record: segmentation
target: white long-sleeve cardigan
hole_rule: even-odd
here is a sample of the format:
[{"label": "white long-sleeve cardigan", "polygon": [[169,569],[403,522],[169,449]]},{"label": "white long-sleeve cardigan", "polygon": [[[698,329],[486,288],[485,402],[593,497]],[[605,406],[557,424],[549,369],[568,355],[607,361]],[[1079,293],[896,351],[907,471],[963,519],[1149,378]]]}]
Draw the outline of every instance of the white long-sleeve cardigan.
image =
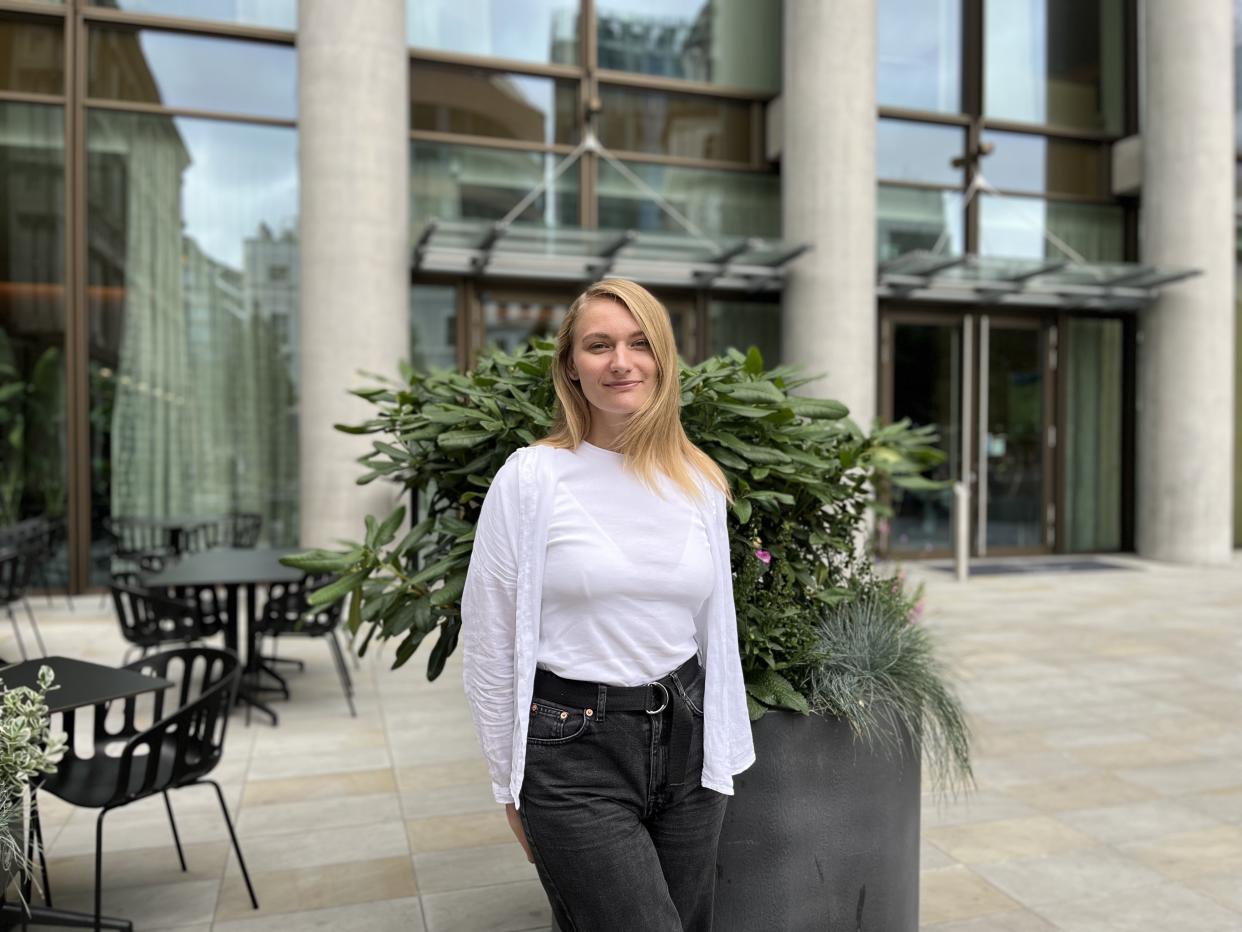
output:
[{"label": "white long-sleeve cardigan", "polygon": [[[541,599],[548,526],[557,476],[551,460],[559,451],[544,444],[517,449],[496,474],[482,506],[461,605],[464,684],[481,746],[489,766],[496,802],[519,804],[539,639]],[[715,576],[714,589],[695,618],[699,656],[705,670],[703,786],[731,796],[734,776],[754,763],[754,752],[739,656],[723,495],[709,485],[700,505],[708,533]]]}]

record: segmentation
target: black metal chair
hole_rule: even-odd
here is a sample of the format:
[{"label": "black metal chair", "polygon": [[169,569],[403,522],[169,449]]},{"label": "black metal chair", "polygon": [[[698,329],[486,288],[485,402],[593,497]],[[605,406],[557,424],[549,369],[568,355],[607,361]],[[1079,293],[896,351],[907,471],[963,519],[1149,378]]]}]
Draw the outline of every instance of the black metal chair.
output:
[{"label": "black metal chair", "polygon": [[[353,684],[337,634],[342,618],[343,602],[339,601],[327,607],[312,608],[307,601],[311,593],[333,581],[337,577],[330,575],[307,576],[301,581],[290,583],[274,583],[269,588],[268,599],[258,616],[256,628],[259,638],[298,637],[323,638],[329,646],[351,715],[356,717]],[[285,682],[270,665],[279,658],[261,656],[262,669],[285,687]],[[301,668],[301,661],[291,661]]]},{"label": "black metal chair", "polygon": [[176,643],[187,643],[206,639],[220,632],[222,621],[219,616],[210,617],[204,615],[197,600],[175,598],[168,594],[140,587],[132,584],[114,584],[109,587],[112,596],[122,635],[133,647],[141,650],[143,657],[152,650]]},{"label": "black metal chair", "polygon": [[[260,908],[220,785],[207,777],[221,759],[229,716],[235,700],[242,666],[234,652],[210,648],[183,648],[152,655],[129,665],[128,669],[173,680],[174,685],[153,695],[152,723],[142,728],[137,723],[140,697],[125,699],[120,717],[115,714],[116,703],[93,706],[91,755],[81,756],[73,741],[54,774],[46,776],[42,789],[75,806],[100,809],[96,825],[94,910],[98,929],[102,908],[102,851],[104,818],[111,810],[160,793],[163,797],[182,869],[187,869],[168,791],[206,783],[214,788],[253,907]],[[75,734],[75,711],[64,712],[63,728],[71,736]]]},{"label": "black metal chair", "polygon": [[13,609],[14,604],[21,602],[25,607],[40,655],[46,656],[46,650],[38,624],[26,594],[29,581],[34,566],[31,553],[16,549],[0,550],[0,604],[3,604],[12,626],[20,655],[23,660],[29,658],[16,615]]}]

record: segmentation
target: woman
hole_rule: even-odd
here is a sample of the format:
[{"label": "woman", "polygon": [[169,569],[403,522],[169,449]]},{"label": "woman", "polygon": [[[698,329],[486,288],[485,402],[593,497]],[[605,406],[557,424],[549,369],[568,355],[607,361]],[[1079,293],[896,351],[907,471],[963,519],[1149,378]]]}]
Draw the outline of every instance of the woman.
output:
[{"label": "woman", "polygon": [[687,439],[681,424],[677,349],[668,313],[650,293],[633,282],[612,279],[592,285],[573,303],[559,331],[553,373],[559,411],[549,436],[514,453],[495,476],[481,509],[462,606],[465,686],[498,801],[506,805],[510,825],[538,872],[562,932],[711,930],[717,840],[733,776],[754,762],[738,649],[725,521],[727,485],[719,468]]}]

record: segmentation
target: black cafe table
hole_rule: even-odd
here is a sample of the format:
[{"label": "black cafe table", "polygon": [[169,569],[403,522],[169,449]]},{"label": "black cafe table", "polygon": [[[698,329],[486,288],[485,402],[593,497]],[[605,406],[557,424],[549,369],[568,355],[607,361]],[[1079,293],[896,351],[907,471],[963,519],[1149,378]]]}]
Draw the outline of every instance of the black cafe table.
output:
[{"label": "black cafe table", "polygon": [[[218,548],[186,555],[158,572],[141,574],[143,584],[150,587],[223,588],[226,594],[226,611],[225,642],[227,647],[239,653],[243,658],[247,676],[238,690],[238,699],[264,712],[277,725],[278,718],[274,710],[259,700],[246,680],[253,681],[258,672],[259,662],[254,621],[257,613],[257,595],[259,586],[300,581],[305,575],[303,571],[284,566],[279,560],[298,551],[293,549],[231,548]],[[240,651],[239,599],[244,588],[247,628],[247,648],[244,654]]]},{"label": "black cafe table", "polygon": [[[60,713],[87,706],[105,703],[173,686],[172,681],[159,677],[145,675],[133,670],[118,668],[60,656],[48,656],[0,668],[0,677],[6,690],[24,686],[37,690],[39,669],[46,665],[54,671],[54,687],[46,694],[45,701],[50,713]],[[92,928],[95,924],[94,914],[30,905],[29,917],[21,905],[0,902],[0,929],[27,923],[66,928]],[[128,920],[112,917],[101,917],[101,927],[131,932],[133,924]],[[40,849],[44,846],[38,822],[36,794],[32,794],[32,824]],[[45,897],[49,886],[45,865],[44,874]]]}]

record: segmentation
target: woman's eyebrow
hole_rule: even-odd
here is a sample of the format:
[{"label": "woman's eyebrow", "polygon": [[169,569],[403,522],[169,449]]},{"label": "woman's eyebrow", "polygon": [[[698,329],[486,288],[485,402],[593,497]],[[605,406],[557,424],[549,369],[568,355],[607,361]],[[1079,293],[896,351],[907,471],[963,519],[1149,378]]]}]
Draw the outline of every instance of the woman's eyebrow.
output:
[{"label": "woman's eyebrow", "polygon": [[[596,332],[594,333],[587,334],[582,338],[584,341],[599,338],[608,339],[612,339],[611,335],[603,332]],[[642,330],[635,330],[627,339],[632,339],[645,336]]]}]

